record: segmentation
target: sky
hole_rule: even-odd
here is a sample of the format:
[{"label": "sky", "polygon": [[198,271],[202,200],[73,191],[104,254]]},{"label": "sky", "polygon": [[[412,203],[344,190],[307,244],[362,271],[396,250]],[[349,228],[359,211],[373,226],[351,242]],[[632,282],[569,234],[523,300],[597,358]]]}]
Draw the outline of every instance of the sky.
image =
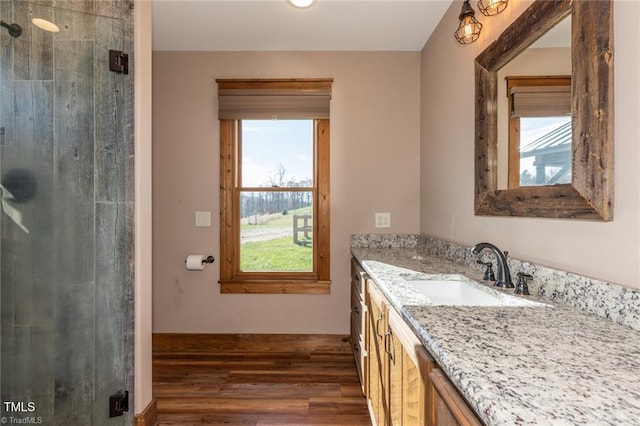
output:
[{"label": "sky", "polygon": [[535,140],[547,134],[571,120],[571,116],[561,116],[559,117],[521,117],[521,130],[520,147],[522,148]]},{"label": "sky", "polygon": [[[521,131],[520,148],[524,147],[530,143],[563,125],[569,120],[571,120],[571,116],[563,116],[559,117],[521,117]],[[521,158],[520,167],[521,174],[525,169],[528,170],[531,176],[536,176],[536,168],[534,164],[535,157]]]},{"label": "sky", "polygon": [[278,169],[280,164],[284,165],[286,172],[285,181],[292,179],[294,180],[311,179],[313,170],[313,120],[242,120],[242,185],[246,187],[251,186],[270,186],[271,182],[270,178]]}]

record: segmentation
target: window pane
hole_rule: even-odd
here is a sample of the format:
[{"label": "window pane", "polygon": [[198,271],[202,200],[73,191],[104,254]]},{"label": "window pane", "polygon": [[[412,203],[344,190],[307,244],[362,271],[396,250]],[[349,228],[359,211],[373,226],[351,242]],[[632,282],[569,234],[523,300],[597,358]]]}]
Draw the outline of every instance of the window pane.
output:
[{"label": "window pane", "polygon": [[242,158],[241,187],[290,187],[294,186],[311,187],[313,175],[313,120],[242,120]]},{"label": "window pane", "polygon": [[242,191],[240,195],[240,270],[244,272],[313,272],[313,249],[312,245],[313,235],[313,224],[312,215],[313,197],[311,191],[288,192],[272,191]]},{"label": "window pane", "polygon": [[571,146],[572,136],[570,115],[559,117],[520,117],[521,128],[520,163],[520,186],[549,185],[567,183],[571,183],[571,173],[572,153]]}]

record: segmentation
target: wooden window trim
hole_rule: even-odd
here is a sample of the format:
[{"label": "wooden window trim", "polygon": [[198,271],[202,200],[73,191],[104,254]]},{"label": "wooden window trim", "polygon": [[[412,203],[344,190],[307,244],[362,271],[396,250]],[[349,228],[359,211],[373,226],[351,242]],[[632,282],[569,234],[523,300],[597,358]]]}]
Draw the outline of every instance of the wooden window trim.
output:
[{"label": "wooden window trim", "polygon": [[510,76],[506,77],[507,83],[508,111],[508,183],[508,188],[520,188],[520,117],[512,117],[511,112],[513,108],[512,101],[510,94],[513,87],[526,86],[532,87],[541,86],[571,86],[571,75],[556,75],[552,76]]},{"label": "wooden window trim", "polygon": [[314,230],[317,230],[317,236],[314,240],[316,254],[314,258],[314,273],[296,273],[284,274],[280,273],[248,274],[239,272],[239,239],[236,235],[240,227],[236,192],[238,167],[238,153],[236,142],[239,136],[239,120],[220,120],[220,201],[221,205],[220,216],[220,236],[221,250],[220,273],[220,292],[241,294],[252,293],[311,294],[326,294],[330,292],[330,249],[329,239],[330,235],[329,210],[329,136],[330,124],[328,119],[318,119],[314,121],[315,137],[315,163],[316,209],[317,213],[314,217]]}]

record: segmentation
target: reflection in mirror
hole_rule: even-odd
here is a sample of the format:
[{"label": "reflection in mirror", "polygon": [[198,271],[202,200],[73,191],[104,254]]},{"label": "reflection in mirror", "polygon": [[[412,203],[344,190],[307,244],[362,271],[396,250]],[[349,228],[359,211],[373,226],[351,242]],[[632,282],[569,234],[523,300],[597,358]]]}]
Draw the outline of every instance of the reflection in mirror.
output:
[{"label": "reflection in mirror", "polygon": [[527,186],[571,183],[571,17],[567,16],[532,45],[498,71],[498,112],[497,116],[498,130],[498,189]]}]

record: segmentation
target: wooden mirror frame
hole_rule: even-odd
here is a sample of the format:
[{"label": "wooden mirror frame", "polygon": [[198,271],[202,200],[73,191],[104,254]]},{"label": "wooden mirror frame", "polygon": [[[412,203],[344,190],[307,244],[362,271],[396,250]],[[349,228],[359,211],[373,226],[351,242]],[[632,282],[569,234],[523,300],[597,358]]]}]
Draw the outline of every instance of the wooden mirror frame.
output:
[{"label": "wooden mirror frame", "polygon": [[[583,219],[613,221],[614,173],[613,100],[613,5],[611,0],[575,1],[569,0],[549,1],[537,0],[500,35],[498,39],[486,48],[475,60],[476,101],[475,110],[475,215],[514,216]],[[497,188],[497,72],[570,13],[572,20],[572,183],[547,186],[532,186],[501,190]]]}]

